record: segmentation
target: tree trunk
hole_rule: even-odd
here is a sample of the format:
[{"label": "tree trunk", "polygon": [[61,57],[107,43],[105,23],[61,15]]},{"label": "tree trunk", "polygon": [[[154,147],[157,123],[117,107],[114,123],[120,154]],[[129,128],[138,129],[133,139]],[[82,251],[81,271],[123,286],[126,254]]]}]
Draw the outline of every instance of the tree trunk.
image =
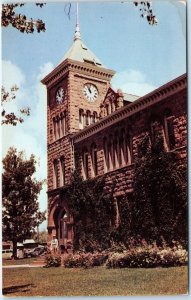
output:
[{"label": "tree trunk", "polygon": [[17,259],[17,240],[13,240],[13,259]]}]

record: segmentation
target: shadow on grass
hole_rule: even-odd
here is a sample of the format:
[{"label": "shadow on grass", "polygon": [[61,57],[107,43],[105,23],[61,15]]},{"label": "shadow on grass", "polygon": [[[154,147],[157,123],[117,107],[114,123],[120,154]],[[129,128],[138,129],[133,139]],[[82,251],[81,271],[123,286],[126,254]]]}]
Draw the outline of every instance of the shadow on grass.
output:
[{"label": "shadow on grass", "polygon": [[36,287],[35,286],[34,284],[28,284],[24,285],[12,286],[4,288],[2,290],[3,295],[12,294],[12,293],[21,292],[21,293],[25,292],[30,291],[31,286],[32,287]]}]

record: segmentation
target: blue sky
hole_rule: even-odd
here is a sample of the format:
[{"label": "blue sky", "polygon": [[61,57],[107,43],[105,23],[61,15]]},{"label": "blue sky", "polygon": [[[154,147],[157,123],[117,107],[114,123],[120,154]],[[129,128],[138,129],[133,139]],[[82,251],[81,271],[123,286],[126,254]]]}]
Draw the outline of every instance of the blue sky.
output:
[{"label": "blue sky", "polygon": [[[153,8],[158,20],[158,26],[149,26],[145,19],[140,18],[139,10],[131,3],[111,2],[79,3],[79,19],[81,35],[83,41],[109,69],[115,70],[116,74],[112,82],[114,88],[122,88],[123,91],[140,95],[146,94],[152,90],[186,72],[186,6],[180,1],[154,1]],[[19,8],[19,12],[25,13],[27,17],[40,18],[46,23],[46,33],[22,34],[12,27],[2,28],[2,65],[3,71],[2,80],[4,85],[8,88],[15,83],[20,87],[16,102],[8,104],[7,110],[16,110],[22,106],[31,106],[31,117],[27,118],[25,123],[13,128],[7,126],[3,128],[3,156],[10,146],[15,146],[20,150],[25,150],[28,157],[33,152],[39,159],[40,165],[37,170],[37,178],[46,178],[46,93],[39,80],[54,68],[60,61],[72,43],[75,26],[76,6],[73,2],[69,19],[64,10],[66,3],[48,3],[42,8],[37,7],[32,3],[27,3],[23,8]],[[45,185],[39,199],[41,210],[47,207],[46,186]],[[45,222],[40,228],[45,228]]]}]

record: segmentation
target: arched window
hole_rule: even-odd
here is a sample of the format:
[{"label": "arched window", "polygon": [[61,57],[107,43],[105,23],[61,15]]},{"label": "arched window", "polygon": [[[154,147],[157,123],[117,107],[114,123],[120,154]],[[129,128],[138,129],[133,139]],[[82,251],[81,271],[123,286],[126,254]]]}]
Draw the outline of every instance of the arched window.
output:
[{"label": "arched window", "polygon": [[66,134],[66,112],[65,111],[61,113],[61,124],[60,122],[61,126],[59,127],[61,127],[60,131],[61,129],[61,137],[65,136]]},{"label": "arched window", "polygon": [[122,129],[120,134],[119,143],[119,156],[120,154],[119,160],[119,164],[120,166],[124,166],[126,163],[126,156],[127,154],[126,151],[127,153],[126,146],[125,133],[124,129]]},{"label": "arched window", "polygon": [[109,105],[107,104],[105,108],[106,108],[106,114],[108,117],[109,113]]},{"label": "arched window", "polygon": [[110,107],[110,111],[111,113],[115,110],[113,110],[113,106],[112,99],[110,99],[110,105],[109,103]]},{"label": "arched window", "polygon": [[169,150],[170,150],[174,149],[175,145],[175,141],[174,124],[174,117],[169,109],[165,112],[164,121],[164,129],[166,142],[168,149]]},{"label": "arched window", "polygon": [[84,125],[83,123],[85,122],[83,122],[84,114],[83,109],[80,109],[79,112],[79,129],[83,129]]},{"label": "arched window", "polygon": [[159,117],[156,115],[152,116],[151,119],[150,123],[151,129],[151,143],[153,143],[158,132],[160,132],[161,128],[161,123]]},{"label": "arched window", "polygon": [[93,124],[97,122],[97,113],[95,112],[93,112],[92,121]]},{"label": "arched window", "polygon": [[55,141],[57,138],[56,125],[56,120],[54,116],[53,121],[53,135]]},{"label": "arched window", "polygon": [[115,138],[113,142],[113,169],[118,168],[119,166],[119,149],[118,136],[119,135],[115,134]]},{"label": "arched window", "polygon": [[60,174],[61,172],[60,177],[60,186],[64,186],[65,184],[65,158],[62,156],[60,159],[60,172],[61,170]]},{"label": "arched window", "polygon": [[105,137],[103,140],[104,157],[104,169],[106,173],[109,169],[109,160],[108,149],[107,140]]},{"label": "arched window", "polygon": [[131,139],[128,133],[127,135],[126,133],[125,138],[125,155],[124,160],[125,158],[125,164],[129,165],[130,164],[131,164],[133,154],[132,151],[133,151],[131,143]]},{"label": "arched window", "polygon": [[94,143],[91,147],[91,157],[92,165],[93,173],[93,177],[97,175],[98,173],[97,157],[97,148],[95,144]]},{"label": "arched window", "polygon": [[83,152],[83,171],[84,179],[87,179],[89,176],[88,161],[88,155],[89,157],[87,149],[85,148]]},{"label": "arched window", "polygon": [[108,147],[108,169],[109,171],[113,170],[113,138],[110,134],[109,138]]},{"label": "arched window", "polygon": [[57,138],[59,139],[61,136],[60,123],[60,118],[58,115],[56,118],[56,126]]},{"label": "arched window", "polygon": [[90,124],[90,111],[87,111],[86,114],[86,126],[89,126]]},{"label": "arched window", "polygon": [[53,163],[53,168],[54,168],[53,172],[54,176],[53,180],[54,184],[54,188],[58,188],[59,186],[59,163],[57,159],[55,159]]}]

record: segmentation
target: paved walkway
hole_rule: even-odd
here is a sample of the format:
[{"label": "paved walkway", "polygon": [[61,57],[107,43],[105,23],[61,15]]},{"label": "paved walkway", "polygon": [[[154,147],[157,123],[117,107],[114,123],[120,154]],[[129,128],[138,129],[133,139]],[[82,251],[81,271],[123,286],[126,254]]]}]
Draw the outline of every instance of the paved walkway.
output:
[{"label": "paved walkway", "polygon": [[28,264],[25,264],[21,265],[12,265],[2,266],[2,268],[22,268],[33,267],[31,268],[40,267],[44,267],[41,265],[34,265]]}]

